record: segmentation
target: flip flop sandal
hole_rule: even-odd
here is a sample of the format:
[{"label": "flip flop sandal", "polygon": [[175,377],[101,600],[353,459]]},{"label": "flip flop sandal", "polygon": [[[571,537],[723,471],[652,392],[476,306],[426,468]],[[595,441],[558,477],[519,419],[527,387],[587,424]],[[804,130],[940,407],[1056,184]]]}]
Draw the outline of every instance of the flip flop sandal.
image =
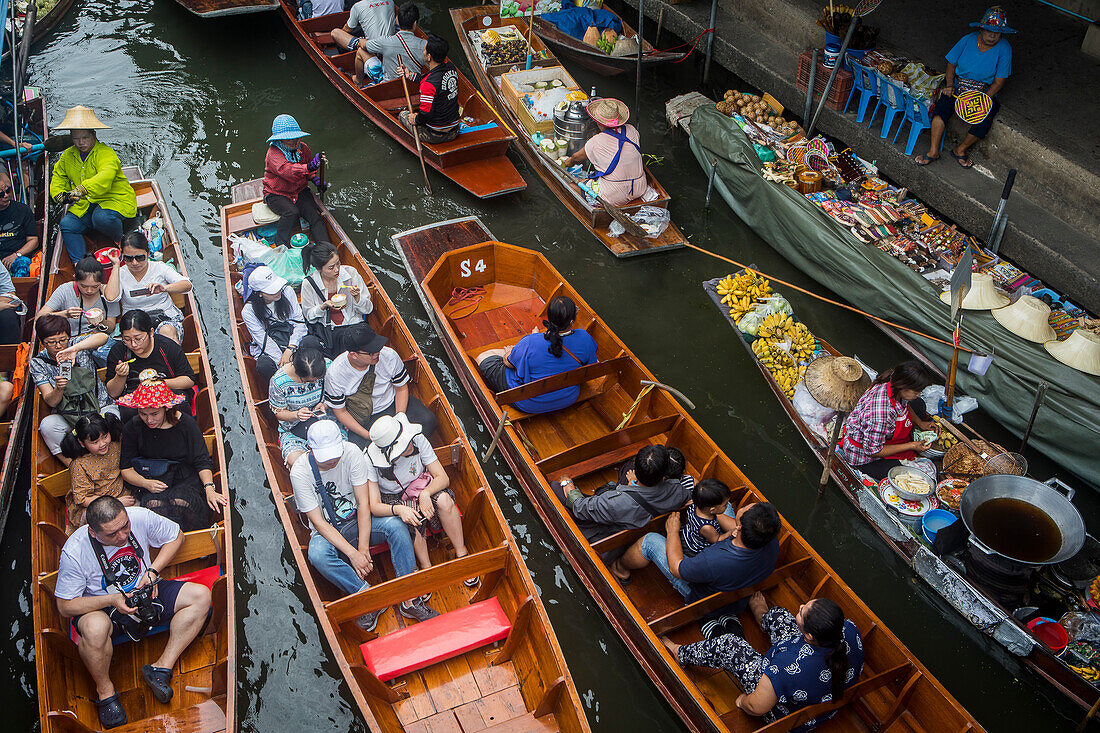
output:
[{"label": "flip flop sandal", "polygon": [[964,169],[969,169],[973,167],[973,163],[967,154],[961,155],[956,155],[952,149],[949,153],[957,162],[960,167]]},{"label": "flip flop sandal", "polygon": [[464,586],[468,588],[473,588],[478,586],[480,582],[480,577],[476,575],[475,577],[469,578],[463,581]]},{"label": "flip flop sandal", "polygon": [[913,159],[915,164],[919,166],[926,166],[932,164],[940,159],[939,157],[933,158],[923,154],[917,156]]},{"label": "flip flop sandal", "polygon": [[150,689],[155,697],[160,703],[165,704],[172,699],[174,692],[169,683],[172,676],[171,670],[167,669],[154,667],[151,665],[144,665],[141,669],[141,673],[145,683]]},{"label": "flip flop sandal", "polygon": [[114,728],[125,724],[129,721],[125,710],[121,704],[119,698],[118,692],[109,697],[95,702],[96,707],[100,724],[106,729]]}]

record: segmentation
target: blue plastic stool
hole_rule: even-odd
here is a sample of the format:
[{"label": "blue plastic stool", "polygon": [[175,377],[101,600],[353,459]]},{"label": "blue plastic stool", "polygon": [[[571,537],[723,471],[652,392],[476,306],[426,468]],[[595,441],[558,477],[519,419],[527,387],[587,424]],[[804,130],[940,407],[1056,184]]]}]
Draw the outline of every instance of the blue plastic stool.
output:
[{"label": "blue plastic stool", "polygon": [[853,61],[852,64],[853,86],[843,112],[847,114],[848,108],[855,93],[859,90],[860,96],[857,117],[857,122],[862,123],[864,119],[870,100],[878,96],[878,79],[871,69]]},{"label": "blue plastic stool", "polygon": [[[930,115],[928,107],[923,100],[915,97],[905,92],[905,103],[904,118],[895,134],[894,143],[907,121],[911,126],[905,153],[907,156],[911,155],[915,147],[916,142],[922,131],[930,129]],[[942,148],[942,136],[941,138],[941,150]]]},{"label": "blue plastic stool", "polygon": [[887,138],[897,116],[905,113],[905,99],[906,93],[902,87],[885,77],[879,75],[879,101],[872,115],[869,127],[873,127],[875,117],[879,108],[884,108],[884,115],[882,131],[880,138]]}]

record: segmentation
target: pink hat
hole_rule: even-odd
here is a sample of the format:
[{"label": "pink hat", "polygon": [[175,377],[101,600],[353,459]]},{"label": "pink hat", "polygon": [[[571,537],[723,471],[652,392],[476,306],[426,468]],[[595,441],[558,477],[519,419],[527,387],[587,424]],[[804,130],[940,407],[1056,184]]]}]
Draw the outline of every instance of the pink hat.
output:
[{"label": "pink hat", "polygon": [[116,400],[117,405],[134,409],[169,408],[177,405],[185,401],[185,397],[175,393],[160,379],[143,381],[130,395],[123,396]]},{"label": "pink hat", "polygon": [[607,127],[617,127],[627,123],[630,115],[627,105],[621,101],[613,98],[598,98],[589,102],[586,108],[589,115],[597,122]]}]

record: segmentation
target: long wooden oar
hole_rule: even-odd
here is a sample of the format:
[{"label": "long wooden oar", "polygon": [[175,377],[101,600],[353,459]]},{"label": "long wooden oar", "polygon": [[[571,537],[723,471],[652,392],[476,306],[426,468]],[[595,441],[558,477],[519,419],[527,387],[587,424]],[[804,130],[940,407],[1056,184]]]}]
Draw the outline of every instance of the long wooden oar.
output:
[{"label": "long wooden oar", "polygon": [[[408,110],[410,125],[414,139],[416,144],[416,148],[428,195],[434,195],[432,191],[426,171],[426,167],[422,147],[422,143],[419,136],[418,126],[413,122],[413,116],[415,113],[412,107],[410,94],[406,77],[402,74],[402,84],[406,100]],[[398,61],[403,65],[400,55]]]}]

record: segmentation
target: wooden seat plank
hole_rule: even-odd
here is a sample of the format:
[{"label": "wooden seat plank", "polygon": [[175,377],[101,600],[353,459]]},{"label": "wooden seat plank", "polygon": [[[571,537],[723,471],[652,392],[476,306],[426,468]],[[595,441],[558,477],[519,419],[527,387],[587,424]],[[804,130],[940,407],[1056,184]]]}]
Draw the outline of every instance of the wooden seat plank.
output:
[{"label": "wooden seat plank", "polygon": [[678,414],[640,422],[592,441],[578,445],[538,461],[537,468],[545,475],[559,471],[567,467],[598,457],[622,447],[669,432],[681,418]]},{"label": "wooden seat plank", "polygon": [[517,387],[496,394],[496,402],[501,405],[508,405],[562,389],[567,387],[576,386],[594,379],[619,372],[631,366],[631,360],[626,357],[618,357],[611,359],[597,362],[593,364],[582,366],[554,375],[529,382]]}]

